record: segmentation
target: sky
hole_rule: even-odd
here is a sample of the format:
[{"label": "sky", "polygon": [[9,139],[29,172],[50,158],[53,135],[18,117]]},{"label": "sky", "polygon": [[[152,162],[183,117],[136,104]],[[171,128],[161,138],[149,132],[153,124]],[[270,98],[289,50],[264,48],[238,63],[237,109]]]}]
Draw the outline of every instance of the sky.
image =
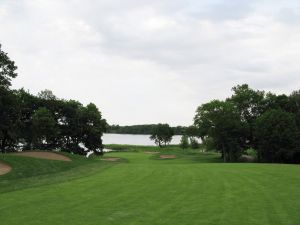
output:
[{"label": "sky", "polygon": [[270,91],[279,94],[288,94],[300,88],[300,0],[294,0],[128,0],[4,0],[0,0],[0,41],[2,48],[18,66],[18,76],[13,82],[13,88],[24,88],[34,94],[45,89],[51,89],[58,98],[74,99],[86,104],[92,102],[96,104],[109,124],[131,125],[135,124],[166,123],[173,125],[192,125],[196,109],[200,105],[214,99],[224,99],[232,95],[231,88],[239,84],[247,83],[254,89]]}]

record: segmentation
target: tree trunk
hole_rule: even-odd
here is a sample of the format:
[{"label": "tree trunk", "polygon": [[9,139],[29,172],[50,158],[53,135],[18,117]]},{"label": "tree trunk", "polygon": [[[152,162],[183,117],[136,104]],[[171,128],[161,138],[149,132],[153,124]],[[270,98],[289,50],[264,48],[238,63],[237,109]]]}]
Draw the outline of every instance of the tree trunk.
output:
[{"label": "tree trunk", "polygon": [[3,146],[3,140],[2,140],[0,145],[1,153],[4,154],[5,152]]},{"label": "tree trunk", "polygon": [[228,161],[227,160],[227,158],[225,150],[224,143],[222,143],[222,153],[224,162]]},{"label": "tree trunk", "polygon": [[6,138],[3,138],[1,142],[1,151],[2,153],[6,153],[5,149],[6,145]]}]

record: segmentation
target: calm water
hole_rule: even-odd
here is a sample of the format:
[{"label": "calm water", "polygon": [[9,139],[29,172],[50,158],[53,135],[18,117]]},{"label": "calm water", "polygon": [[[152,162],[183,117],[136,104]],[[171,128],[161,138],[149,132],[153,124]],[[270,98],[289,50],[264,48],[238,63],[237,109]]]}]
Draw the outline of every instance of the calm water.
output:
[{"label": "calm water", "polygon": [[[155,145],[154,141],[150,140],[150,135],[141,135],[121,134],[104,134],[103,137],[103,143],[106,144],[119,144],[138,145],[146,145],[153,146]],[[179,144],[180,142],[181,136],[179,135],[174,135],[171,144]]]}]

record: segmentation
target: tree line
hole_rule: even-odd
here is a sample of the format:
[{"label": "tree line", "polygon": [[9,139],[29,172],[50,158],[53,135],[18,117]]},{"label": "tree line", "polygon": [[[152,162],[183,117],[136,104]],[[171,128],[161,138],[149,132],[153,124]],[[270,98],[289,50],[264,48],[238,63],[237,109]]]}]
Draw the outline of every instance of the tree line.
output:
[{"label": "tree line", "polygon": [[[109,125],[108,124],[106,133],[125,134],[139,134],[150,135],[152,134],[154,129],[156,128],[158,124],[143,124],[141,125],[122,126],[118,125]],[[182,126],[178,126],[174,127],[171,127],[172,130],[174,135],[182,135],[185,133],[186,127]]]},{"label": "tree line", "polygon": [[16,70],[17,66],[2,49],[0,44],[0,149],[2,153],[19,149],[29,150],[32,149],[47,149],[51,150],[55,149],[74,153],[83,154],[87,151],[92,151],[99,155],[103,153],[102,135],[106,128],[106,122],[102,117],[101,113],[95,104],[91,103],[85,106],[79,102],[74,100],[66,100],[57,98],[50,90],[41,91],[37,96],[31,94],[23,89],[15,90],[11,90],[11,80],[17,76]]},{"label": "tree line", "polygon": [[232,89],[233,95],[225,100],[214,100],[198,107],[194,120],[194,124],[198,130],[198,135],[209,148],[214,148],[221,153],[225,162],[233,162],[238,160],[248,149],[252,149],[256,152],[258,161],[262,162],[281,163],[300,163],[300,91],[295,91],[288,95],[278,95],[268,92],[251,89],[247,84],[237,86]]}]

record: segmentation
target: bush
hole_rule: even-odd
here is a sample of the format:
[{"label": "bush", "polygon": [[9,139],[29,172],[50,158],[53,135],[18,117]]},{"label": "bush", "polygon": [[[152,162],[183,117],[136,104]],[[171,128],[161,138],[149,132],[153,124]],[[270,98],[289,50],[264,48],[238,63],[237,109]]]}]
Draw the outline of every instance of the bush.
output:
[{"label": "bush", "polygon": [[180,146],[182,149],[185,149],[189,147],[189,143],[188,138],[186,135],[184,135],[181,137]]},{"label": "bush", "polygon": [[200,146],[198,141],[194,138],[190,138],[190,144],[192,149],[198,149]]},{"label": "bush", "polygon": [[251,156],[255,158],[257,158],[257,151],[254,149],[252,148],[250,148],[246,150],[246,155]]}]

